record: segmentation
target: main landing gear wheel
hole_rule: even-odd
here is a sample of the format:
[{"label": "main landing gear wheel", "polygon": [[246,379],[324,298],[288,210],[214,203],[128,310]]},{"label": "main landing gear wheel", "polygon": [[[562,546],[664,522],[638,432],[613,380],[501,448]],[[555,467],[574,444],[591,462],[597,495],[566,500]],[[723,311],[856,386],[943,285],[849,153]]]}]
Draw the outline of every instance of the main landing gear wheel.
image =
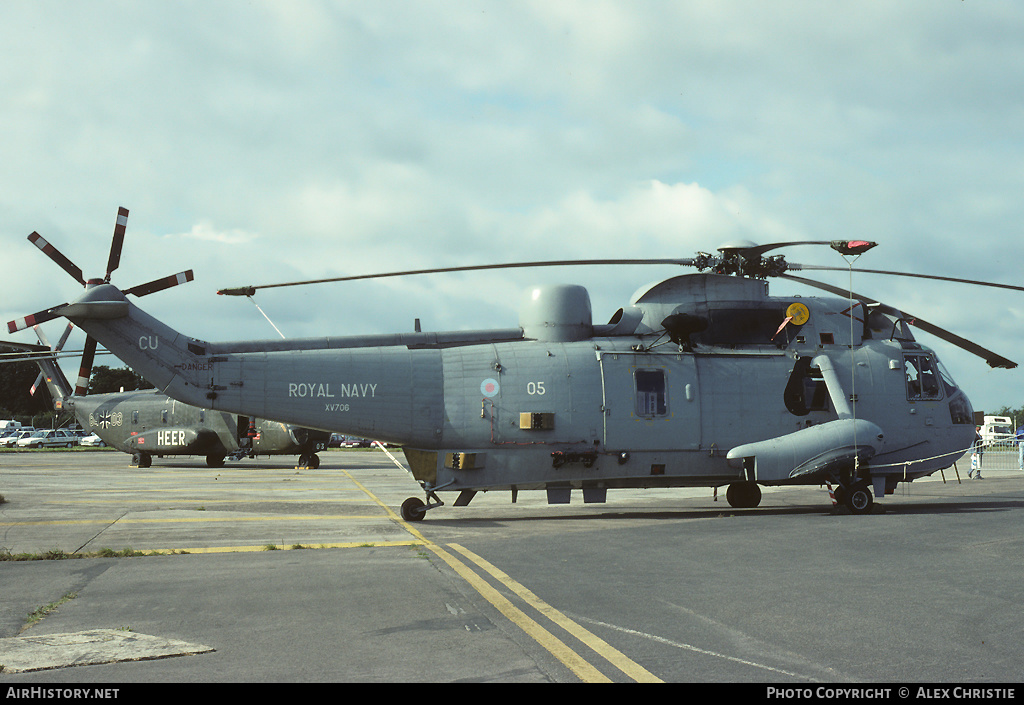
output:
[{"label": "main landing gear wheel", "polygon": [[861,481],[856,484],[844,493],[843,502],[853,514],[865,514],[870,513],[873,505],[873,497],[871,491],[867,482]]},{"label": "main landing gear wheel", "polygon": [[762,494],[760,489],[756,482],[745,481],[730,484],[726,493],[726,498],[731,507],[738,508],[754,508],[758,506],[760,502]]},{"label": "main landing gear wheel", "polygon": [[301,454],[298,460],[298,466],[307,469],[318,469],[320,462],[319,456],[315,453],[311,453],[309,454]]},{"label": "main landing gear wheel", "polygon": [[410,497],[402,503],[400,511],[403,520],[411,522],[420,521],[426,516],[426,506],[423,501],[416,497]]}]

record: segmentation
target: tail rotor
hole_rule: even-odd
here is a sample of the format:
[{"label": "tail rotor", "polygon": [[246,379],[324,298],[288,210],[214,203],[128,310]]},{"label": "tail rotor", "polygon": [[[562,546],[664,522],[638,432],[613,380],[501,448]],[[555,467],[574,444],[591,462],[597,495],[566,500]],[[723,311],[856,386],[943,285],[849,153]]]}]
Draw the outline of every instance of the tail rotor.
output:
[{"label": "tail rotor", "polygon": [[[126,230],[128,209],[120,207],[117,215],[104,278],[86,280],[81,269],[37,232],[30,233],[28,240],[80,284],[86,288],[102,284],[109,284],[113,272],[119,267]],[[194,277],[192,269],[173,275],[161,278],[123,290],[124,294],[132,294],[140,297],[192,281]],[[14,333],[62,316],[64,311],[69,304],[65,302],[57,306],[8,322],[8,333]],[[86,352],[91,370],[91,358],[96,348],[96,343],[91,338],[86,341]],[[83,357],[83,370],[86,361]],[[85,376],[87,385],[88,372]]]}]

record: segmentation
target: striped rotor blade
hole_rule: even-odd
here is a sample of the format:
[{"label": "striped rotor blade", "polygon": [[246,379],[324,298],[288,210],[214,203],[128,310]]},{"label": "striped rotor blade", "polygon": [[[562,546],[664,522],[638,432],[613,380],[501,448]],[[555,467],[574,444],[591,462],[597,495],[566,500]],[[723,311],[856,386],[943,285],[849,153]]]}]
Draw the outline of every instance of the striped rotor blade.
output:
[{"label": "striped rotor blade", "polygon": [[43,331],[41,326],[35,325],[33,329],[41,345],[45,346],[50,349],[54,351],[54,348]]},{"label": "striped rotor blade", "polygon": [[31,242],[47,256],[79,282],[83,287],[86,284],[81,269],[75,265],[58,250],[41,236],[36,232],[32,232],[27,238]]},{"label": "striped rotor blade", "polygon": [[133,287],[124,291],[125,294],[133,294],[137,296],[143,296],[182,284],[193,281],[194,277],[192,269],[187,271],[159,279]]},{"label": "striped rotor blade", "polygon": [[126,229],[127,218],[129,210],[120,206],[115,225],[108,261],[105,281],[109,283],[112,272],[118,268]]},{"label": "striped rotor blade", "polygon": [[57,351],[61,351],[66,343],[68,339],[74,328],[74,323],[69,323],[54,349]]},{"label": "striped rotor blade", "polygon": [[40,372],[30,388],[30,395],[33,396],[41,383],[44,381],[44,373]]},{"label": "striped rotor blade", "polygon": [[86,396],[88,389],[89,379],[91,375],[91,371],[97,346],[97,340],[89,336],[86,341],[76,386],[75,396]]},{"label": "striped rotor blade", "polygon": [[21,318],[8,322],[8,330],[10,334],[62,316],[61,311],[68,304],[65,303],[58,306]]}]

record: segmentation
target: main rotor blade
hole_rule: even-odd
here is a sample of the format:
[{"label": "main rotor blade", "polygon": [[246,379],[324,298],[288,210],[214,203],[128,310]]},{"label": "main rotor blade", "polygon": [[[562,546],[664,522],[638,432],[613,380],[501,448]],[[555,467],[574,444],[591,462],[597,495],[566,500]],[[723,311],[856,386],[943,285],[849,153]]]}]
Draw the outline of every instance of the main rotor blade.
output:
[{"label": "main rotor blade", "polygon": [[826,245],[845,255],[858,255],[876,246],[876,242],[857,240],[833,240],[831,241],[793,241],[772,243],[761,245],[746,245],[740,244],[723,246],[717,249],[722,252],[740,252],[745,258],[761,257],[764,253],[778,248],[808,245]]},{"label": "main rotor blade", "polygon": [[27,238],[31,242],[47,256],[73,277],[84,287],[86,283],[83,277],[82,270],[73,263],[56,248],[42,237],[38,232],[33,232]]},{"label": "main rotor blade", "polygon": [[106,274],[104,281],[109,283],[112,272],[118,268],[126,229],[127,218],[129,211],[123,207],[119,207],[112,240],[111,247],[108,259]]},{"label": "main rotor blade", "polygon": [[[858,273],[881,274],[926,279],[968,284],[1020,291],[1024,291],[1024,287],[990,282],[933,275],[929,275],[894,271],[854,268],[853,272]],[[849,268],[791,263],[788,263],[788,270],[805,270],[826,271],[849,272]]]},{"label": "main rotor blade", "polygon": [[902,318],[908,323],[930,334],[982,358],[990,367],[1010,369],[1017,367],[1016,363],[975,343],[901,310],[848,290],[801,277],[783,273],[782,278],[794,281],[844,297],[851,297],[867,304],[874,304],[883,307],[885,311]]},{"label": "main rotor blade", "polygon": [[671,264],[683,266],[694,266],[695,260],[691,258],[684,259],[617,259],[545,261],[476,265],[403,271],[347,276],[273,284],[221,289],[216,293],[220,295],[251,296],[258,289],[276,288],[334,282],[360,280],[425,274],[521,268],[581,265],[632,265]]},{"label": "main rotor blade", "polygon": [[69,304],[64,303],[55,307],[8,322],[8,328],[10,334],[56,318],[61,316],[61,310]]},{"label": "main rotor blade", "polygon": [[165,277],[124,290],[123,293],[128,294],[133,294],[140,297],[182,284],[192,281],[194,280],[193,270],[187,270],[187,271]]}]

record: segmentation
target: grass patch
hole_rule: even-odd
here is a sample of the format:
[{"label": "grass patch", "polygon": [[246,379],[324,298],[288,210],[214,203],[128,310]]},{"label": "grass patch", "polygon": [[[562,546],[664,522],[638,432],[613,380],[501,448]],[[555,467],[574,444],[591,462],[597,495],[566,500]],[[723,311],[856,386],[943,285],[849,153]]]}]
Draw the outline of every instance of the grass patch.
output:
[{"label": "grass patch", "polygon": [[102,548],[97,551],[80,553],[69,553],[59,549],[54,549],[41,553],[12,553],[6,549],[0,549],[0,562],[7,561],[11,562],[53,560],[67,560],[89,558],[125,558],[158,555],[164,555],[158,551],[147,553],[129,548],[125,548],[119,551],[109,548]]},{"label": "grass patch", "polygon": [[70,592],[66,594],[58,600],[38,608],[28,614],[28,619],[22,629],[23,631],[29,628],[41,620],[46,616],[55,611],[63,604],[77,597],[77,593]]}]

